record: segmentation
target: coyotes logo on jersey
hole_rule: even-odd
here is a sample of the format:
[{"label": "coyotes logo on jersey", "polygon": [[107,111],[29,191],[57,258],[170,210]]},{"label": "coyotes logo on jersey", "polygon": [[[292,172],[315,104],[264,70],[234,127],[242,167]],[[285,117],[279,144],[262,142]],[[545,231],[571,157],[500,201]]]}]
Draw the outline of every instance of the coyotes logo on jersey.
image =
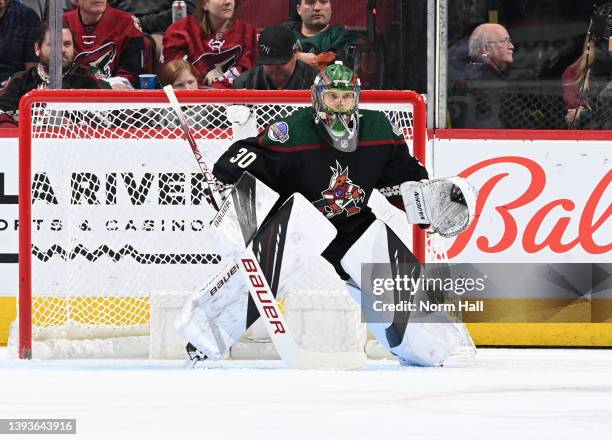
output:
[{"label": "coyotes logo on jersey", "polygon": [[365,200],[365,191],[351,181],[348,175],[348,167],[344,168],[336,161],[336,167],[330,167],[333,173],[328,188],[321,192],[322,198],[313,202],[313,205],[323,213],[328,219],[344,212],[349,216],[359,213],[362,209],[357,205]]},{"label": "coyotes logo on jersey", "polygon": [[112,76],[111,66],[115,60],[117,52],[116,46],[114,42],[109,42],[95,49],[81,52],[76,56],[74,62],[81,65],[88,66],[93,69],[96,76],[100,79],[107,78]]},{"label": "coyotes logo on jersey", "polygon": [[[208,45],[214,50],[211,52],[203,53],[191,63],[199,70],[204,71],[208,71],[217,70],[218,76],[222,76],[229,69],[236,65],[242,54],[243,49],[240,45],[236,45],[224,49],[223,46],[224,41],[220,41],[217,46]],[[206,67],[203,69],[199,66],[203,64]]]}]

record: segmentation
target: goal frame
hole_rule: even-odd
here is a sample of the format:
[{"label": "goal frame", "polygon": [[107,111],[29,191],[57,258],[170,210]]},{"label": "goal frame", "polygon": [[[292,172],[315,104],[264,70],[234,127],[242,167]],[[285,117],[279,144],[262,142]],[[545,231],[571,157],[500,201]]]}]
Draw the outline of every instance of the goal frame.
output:
[{"label": "goal frame", "polygon": [[[19,358],[24,359],[32,359],[32,233],[31,229],[32,217],[32,184],[31,180],[32,160],[32,109],[34,104],[57,103],[97,103],[128,104],[132,103],[151,104],[168,103],[167,98],[162,90],[147,91],[133,90],[129,91],[111,90],[54,90],[45,89],[31,91],[21,99],[19,109],[19,292]],[[176,94],[181,104],[199,104],[207,102],[222,104],[311,104],[311,94],[308,90],[292,91],[222,90],[177,90]],[[412,134],[413,154],[422,164],[426,165],[426,104],[423,96],[414,91],[404,90],[389,90],[375,91],[365,90],[360,93],[360,103],[386,103],[398,105],[404,104],[412,106]],[[413,225],[413,252],[421,262],[425,262],[425,233],[419,226]]]}]

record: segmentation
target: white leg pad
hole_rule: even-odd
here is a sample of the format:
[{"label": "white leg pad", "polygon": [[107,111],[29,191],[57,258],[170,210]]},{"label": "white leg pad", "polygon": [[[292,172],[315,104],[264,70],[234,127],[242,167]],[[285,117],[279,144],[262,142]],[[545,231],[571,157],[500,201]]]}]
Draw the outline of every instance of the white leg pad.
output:
[{"label": "white leg pad", "polygon": [[[463,323],[452,320],[445,312],[438,312],[421,319],[421,322],[411,322],[412,316],[410,317],[400,343],[391,348],[385,331],[391,326],[389,322],[367,323],[368,328],[383,346],[401,359],[402,364],[424,366],[441,366],[453,354],[459,352],[464,353],[466,346],[473,349],[474,345]],[[400,245],[390,230],[378,219],[368,229],[357,241],[342,259],[343,267],[353,280],[347,285],[347,289],[357,304],[361,305],[362,294],[361,289],[361,262],[373,262],[391,264],[392,259],[389,250],[388,243],[392,241],[396,249]]]}]

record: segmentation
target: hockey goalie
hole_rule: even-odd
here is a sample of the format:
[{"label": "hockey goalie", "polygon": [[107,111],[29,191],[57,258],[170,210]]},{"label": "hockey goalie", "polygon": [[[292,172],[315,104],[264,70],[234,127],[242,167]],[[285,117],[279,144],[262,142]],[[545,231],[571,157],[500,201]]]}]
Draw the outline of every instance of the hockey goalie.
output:
[{"label": "hockey goalie", "polygon": [[[381,112],[359,109],[360,82],[351,69],[337,63],[322,69],[311,88],[312,105],[275,122],[257,136],[235,142],[216,162],[212,174],[222,188],[221,205],[211,227],[217,230],[219,250],[229,262],[185,307],[178,323],[179,331],[189,340],[188,351],[194,359],[220,359],[261,314],[280,356],[294,365],[308,366],[315,353],[306,353],[293,346],[276,303],[291,278],[297,276],[308,260],[321,254],[343,279],[352,298],[364,307],[363,300],[373,294],[362,284],[361,263],[386,263],[394,275],[405,265],[419,262],[387,225],[377,219],[367,204],[374,189],[380,189],[392,204],[405,210],[409,222],[429,228],[429,232],[451,237],[465,229],[474,217],[476,191],[464,180],[458,177],[429,180],[425,167],[410,154],[402,135]],[[458,347],[472,343],[463,323],[450,317],[424,322],[413,322],[407,314],[397,313],[386,320],[367,323],[369,329],[383,346],[399,357],[403,365],[441,366]]]}]

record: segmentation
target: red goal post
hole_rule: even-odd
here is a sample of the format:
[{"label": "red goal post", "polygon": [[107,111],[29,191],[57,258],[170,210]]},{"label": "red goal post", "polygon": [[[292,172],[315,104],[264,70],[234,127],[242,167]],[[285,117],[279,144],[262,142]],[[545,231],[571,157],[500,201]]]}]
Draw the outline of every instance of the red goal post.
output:
[{"label": "red goal post", "polygon": [[[162,188],[170,187],[166,195],[170,201],[180,198],[172,189],[180,186],[179,181],[160,182],[168,178],[161,158],[174,155],[162,150],[166,144],[179,145],[183,138],[163,91],[72,90],[36,90],[25,95],[20,102],[19,121],[19,279],[19,357],[32,357],[33,315],[37,325],[62,326],[73,317],[58,317],[46,322],[51,315],[73,314],[77,305],[59,303],[58,296],[79,296],[81,291],[89,295],[87,304],[77,306],[88,315],[98,307],[110,310],[112,318],[102,317],[103,326],[125,325],[113,315],[115,307],[123,307],[124,301],[115,300],[100,306],[96,301],[107,294],[106,287],[98,292],[95,282],[104,272],[116,270],[110,266],[93,268],[83,266],[73,269],[44,268],[41,259],[60,260],[67,266],[78,262],[85,253],[98,261],[111,258],[110,253],[100,256],[102,246],[94,240],[77,251],[69,245],[82,239],[69,236],[68,223],[79,234],[78,222],[86,218],[80,229],[90,227],[89,219],[100,215],[84,213],[81,208],[93,207],[105,212],[117,205],[117,180],[122,177],[134,205],[145,205],[131,193],[155,186],[146,179],[158,180],[159,203],[165,210],[171,203],[161,198]],[[229,145],[233,137],[248,123],[235,120],[244,117],[259,131],[274,119],[288,114],[295,108],[311,105],[310,91],[195,90],[176,92],[198,142]],[[360,107],[382,110],[403,133],[415,157],[425,164],[426,142],[426,106],[422,95],[412,91],[361,91]],[[141,148],[147,141],[159,151],[159,173],[147,173],[138,156],[150,154],[151,146],[145,145],[145,153],[135,153],[136,158],[126,157],[122,144],[130,144],[130,148]],[[422,262],[425,258],[425,233],[415,225],[412,235],[414,253]],[[188,250],[171,254],[183,258],[199,258],[213,266],[214,248],[206,255]],[[111,234],[120,221],[102,215],[103,234]],[[60,290],[45,294],[52,304],[35,298],[47,287],[37,287],[37,282]],[[33,249],[38,243],[33,235],[47,244],[33,264]],[[66,278],[78,285],[73,292],[67,281],[53,283],[56,276]],[[172,228],[185,228],[185,220],[189,214],[184,214],[182,224],[173,218]],[[159,259],[163,249],[148,249],[148,255]],[[101,201],[91,192],[107,190],[105,201]],[[40,227],[54,215],[58,218],[55,226]],[[191,172],[191,194],[193,199],[197,178]],[[131,258],[116,255],[117,248],[105,243],[122,262]],[[228,121],[229,107],[241,110]],[[154,228],[164,229],[164,219],[157,219]],[[123,273],[118,269],[107,277],[115,279]],[[145,274],[141,277],[155,283],[154,275]],[[56,180],[66,180],[65,188],[56,185]],[[80,191],[77,203],[73,203],[75,189]],[[142,174],[137,180],[131,170],[137,169]],[[107,156],[121,156],[113,164]],[[61,195],[73,195],[69,204]],[[150,290],[151,286],[138,288],[140,293]],[[126,226],[126,233],[141,233]],[[63,242],[59,244],[53,241],[61,234]],[[154,266],[158,261],[146,261],[146,266]],[[147,318],[137,317],[135,322],[140,323]],[[37,279],[36,270],[45,273]],[[82,318],[90,325],[92,317]],[[101,161],[109,164],[97,169]],[[163,210],[158,205],[155,217]],[[160,274],[160,284],[167,278]],[[44,212],[46,208],[52,209],[51,214]],[[203,148],[205,157],[210,149]],[[141,270],[131,266],[136,274]],[[121,237],[115,244],[124,243]],[[95,234],[93,226],[89,238]],[[90,252],[95,246],[97,254]],[[185,144],[184,150],[191,153]]]}]

